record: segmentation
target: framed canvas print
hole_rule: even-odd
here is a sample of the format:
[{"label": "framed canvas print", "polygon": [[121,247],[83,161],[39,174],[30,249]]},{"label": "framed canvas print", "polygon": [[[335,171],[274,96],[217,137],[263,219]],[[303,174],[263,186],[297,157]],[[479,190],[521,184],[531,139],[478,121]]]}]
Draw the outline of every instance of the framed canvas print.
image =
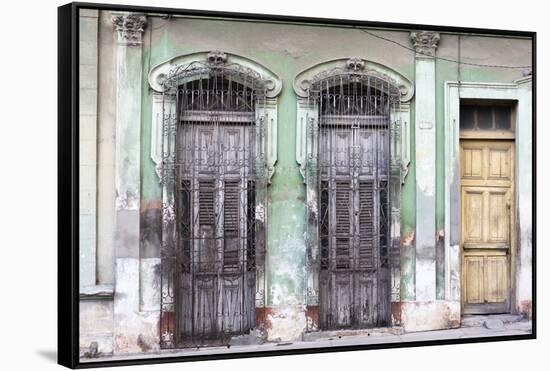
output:
[{"label": "framed canvas print", "polygon": [[535,122],[535,32],[466,28],[79,3],[59,7],[59,364],[74,368],[321,352],[535,338]]}]

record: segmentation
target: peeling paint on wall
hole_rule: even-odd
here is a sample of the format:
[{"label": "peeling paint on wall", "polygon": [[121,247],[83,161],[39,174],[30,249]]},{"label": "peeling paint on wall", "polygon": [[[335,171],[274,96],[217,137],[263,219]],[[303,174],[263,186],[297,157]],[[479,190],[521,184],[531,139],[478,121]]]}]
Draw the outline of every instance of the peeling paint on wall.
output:
[{"label": "peeling paint on wall", "polygon": [[445,234],[444,229],[440,229],[436,236],[436,278],[435,276],[436,284],[436,299],[441,300],[445,299]]},{"label": "peeling paint on wall", "polygon": [[162,211],[162,207],[160,201],[150,201],[152,202],[142,201],[140,211],[140,258],[156,258],[160,257],[162,225],[161,226],[162,219],[161,215]]},{"label": "peeling paint on wall", "polygon": [[391,320],[392,326],[400,326],[401,324],[401,302],[391,302]]},{"label": "peeling paint on wall", "polygon": [[401,300],[415,300],[415,246],[414,244],[415,232],[411,231],[402,237],[401,248]]},{"label": "peeling paint on wall", "polygon": [[525,317],[531,319],[532,317],[532,301],[530,300],[524,300],[520,302],[519,310],[519,314],[520,314]]},{"label": "peeling paint on wall", "polygon": [[282,308],[272,308],[267,315],[267,321],[269,324],[270,332],[269,330],[267,340],[276,342],[287,341],[292,341],[301,339],[302,335],[306,329],[306,312],[304,306],[286,306]]},{"label": "peeling paint on wall", "polygon": [[435,301],[431,302],[401,302],[402,324],[406,332],[413,332],[452,328],[460,327],[460,302],[448,301]]}]

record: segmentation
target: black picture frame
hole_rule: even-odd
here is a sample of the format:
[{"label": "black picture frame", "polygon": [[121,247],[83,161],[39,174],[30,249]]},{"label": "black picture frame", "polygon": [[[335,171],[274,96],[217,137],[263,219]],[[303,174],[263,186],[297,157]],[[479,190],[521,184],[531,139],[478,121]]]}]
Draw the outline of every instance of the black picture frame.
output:
[{"label": "black picture frame", "polygon": [[[227,12],[107,4],[85,3],[76,2],[58,7],[58,303],[58,363],[69,368],[86,368],[196,361],[331,352],[410,347],[536,339],[537,335],[536,261],[536,207],[536,185],[537,181],[536,166],[537,113],[536,100],[537,95],[536,32],[477,28],[470,28],[402,23],[372,22],[367,21]],[[528,37],[532,39],[532,73],[533,77],[532,90],[532,139],[533,170],[532,195],[533,199],[532,216],[532,291],[532,333],[527,335],[517,335],[445,340],[346,346],[305,349],[283,349],[276,351],[263,351],[248,353],[167,357],[84,362],[80,362],[78,341],[79,333],[79,189],[79,131],[78,127],[79,109],[79,23],[78,11],[84,9],[123,11],[148,12],[179,15],[235,18],[249,20],[331,25],[340,25],[415,30],[429,29],[436,31],[458,32],[493,35]]]}]

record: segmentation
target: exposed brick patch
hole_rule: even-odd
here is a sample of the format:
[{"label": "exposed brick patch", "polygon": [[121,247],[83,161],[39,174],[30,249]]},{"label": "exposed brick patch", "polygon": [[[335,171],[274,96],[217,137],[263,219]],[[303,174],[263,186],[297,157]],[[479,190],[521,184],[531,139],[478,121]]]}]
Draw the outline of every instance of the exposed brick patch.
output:
[{"label": "exposed brick patch", "polygon": [[306,307],[306,311],[307,329],[310,331],[315,331],[319,329],[319,306],[315,305],[315,306],[311,305],[313,306],[308,306]]},{"label": "exposed brick patch", "polygon": [[267,307],[257,307],[256,309],[255,307],[256,319],[256,326],[267,330],[271,329],[271,323],[268,318],[269,315],[272,314],[272,309]]},{"label": "exposed brick patch", "polygon": [[519,312],[521,315],[530,319],[532,318],[532,301],[530,300],[524,300],[520,302],[519,308]]},{"label": "exposed brick patch", "polygon": [[401,246],[411,246],[413,243],[415,237],[415,233],[414,231],[410,231],[406,236],[402,237],[401,242]]},{"label": "exposed brick patch", "polygon": [[391,302],[391,308],[392,322],[392,326],[399,326],[401,323],[401,302]]},{"label": "exposed brick patch", "polygon": [[162,315],[161,319],[159,323],[159,329],[161,337],[163,333],[172,333],[173,335],[175,328],[175,314],[174,312],[170,312],[164,311]]}]

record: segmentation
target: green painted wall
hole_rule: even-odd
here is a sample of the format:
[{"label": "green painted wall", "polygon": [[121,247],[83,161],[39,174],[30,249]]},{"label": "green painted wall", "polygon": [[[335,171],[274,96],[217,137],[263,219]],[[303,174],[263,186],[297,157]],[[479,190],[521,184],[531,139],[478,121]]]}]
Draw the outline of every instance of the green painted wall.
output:
[{"label": "green painted wall", "polygon": [[151,68],[151,58],[152,50],[147,47],[143,47],[143,73],[142,86],[141,137],[141,194],[142,202],[160,202],[161,198],[161,188],[159,180],[155,170],[155,164],[152,160],[150,155],[151,151],[151,132],[152,126],[151,122],[152,108],[152,93],[147,78],[149,72]]},{"label": "green painted wall", "polygon": [[[168,20],[153,16],[149,22],[143,47],[143,88],[141,134],[142,156],[142,201],[160,203],[160,185],[150,155],[152,93],[146,78],[150,68],[178,55],[218,49],[253,59],[276,73],[283,80],[283,89],[279,99],[278,160],[272,182],[268,189],[267,255],[267,305],[272,306],[303,303],[305,286],[305,224],[306,220],[305,189],[295,158],[295,138],[296,100],[292,85],[295,76],[304,69],[327,60],[349,57],[360,57],[386,65],[414,81],[414,53],[356,30],[336,28],[321,28],[312,26],[281,25],[273,23],[235,22],[176,18]],[[408,242],[402,246],[402,300],[414,300],[414,252],[415,208],[415,158],[414,130],[411,130],[411,162],[408,175],[402,189],[401,232],[403,241]],[[461,41],[462,57],[470,56],[470,61],[479,63],[528,64],[530,60],[530,43],[524,40],[497,39],[488,37],[468,37]],[[436,231],[444,228],[444,81],[458,79],[457,64],[438,60],[436,66]],[[476,81],[509,82],[522,76],[518,70],[488,69],[462,66],[461,71],[462,81]],[[447,58],[457,59],[457,36],[443,34],[437,54]],[[408,32],[398,31],[375,32],[409,46]],[[443,270],[437,269],[438,294],[443,281]],[[413,98],[411,123],[414,123],[414,102]],[[514,47],[515,54],[508,53]]]},{"label": "green painted wall", "polygon": [[[295,94],[291,84],[283,82],[283,90],[279,97],[278,108],[278,160],[271,184],[268,188],[267,250],[266,279],[267,284],[266,305],[271,307],[283,305],[304,304],[305,280],[305,229],[306,219],[305,188],[295,156],[296,147],[295,138],[296,102]],[[296,69],[293,59],[280,53],[268,52],[258,52],[262,59],[271,61],[269,68],[274,70],[284,82],[293,81],[293,73]]]}]

